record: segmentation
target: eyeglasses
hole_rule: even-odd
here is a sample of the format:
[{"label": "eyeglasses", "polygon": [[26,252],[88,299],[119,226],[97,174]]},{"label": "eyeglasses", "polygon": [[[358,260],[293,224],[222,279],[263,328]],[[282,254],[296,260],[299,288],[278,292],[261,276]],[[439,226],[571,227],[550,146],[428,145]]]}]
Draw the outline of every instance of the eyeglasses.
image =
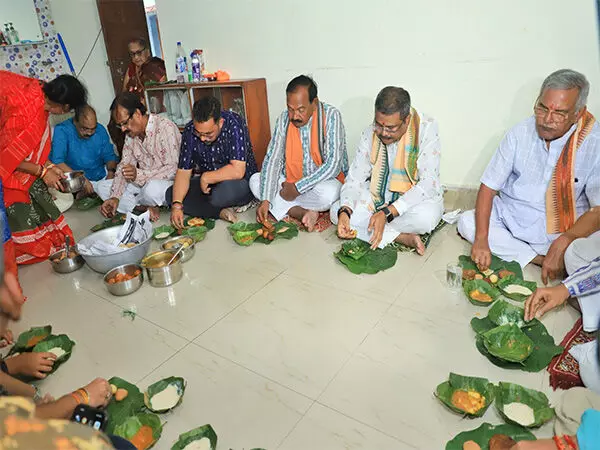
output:
[{"label": "eyeglasses", "polygon": [[200,139],[204,138],[208,138],[210,139],[213,135],[215,131],[216,130],[211,131],[207,133],[201,133],[194,127],[192,127],[192,131],[193,135]]},{"label": "eyeglasses", "polygon": [[570,112],[566,111],[555,111],[551,110],[542,104],[538,101],[534,107],[535,116],[540,118],[545,117],[550,113],[550,119],[552,122],[561,123],[565,122],[569,118]]},{"label": "eyeglasses", "polygon": [[139,57],[142,56],[146,49],[145,48],[134,52],[132,52],[130,50],[129,54],[131,58]]},{"label": "eyeglasses", "polygon": [[116,125],[117,127],[122,129],[122,128],[126,127],[132,118],[133,114],[130,114],[127,119],[123,122],[119,123],[117,121]]},{"label": "eyeglasses", "polygon": [[384,126],[374,121],[373,126],[375,130],[381,133],[394,134],[398,132],[402,126],[404,124],[395,125],[397,126]]}]

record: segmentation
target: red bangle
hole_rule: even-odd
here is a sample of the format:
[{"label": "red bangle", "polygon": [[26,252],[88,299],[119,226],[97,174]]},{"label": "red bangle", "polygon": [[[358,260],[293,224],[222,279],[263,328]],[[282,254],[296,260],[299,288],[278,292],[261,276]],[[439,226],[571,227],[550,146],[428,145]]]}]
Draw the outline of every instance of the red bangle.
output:
[{"label": "red bangle", "polygon": [[577,450],[578,448],[577,442],[576,444],[570,435],[566,435],[562,437],[564,438],[564,439],[569,446],[569,448],[573,450]]},{"label": "red bangle", "polygon": [[566,450],[566,447],[562,440],[560,436],[556,436],[556,434],[553,438],[553,439],[558,450]]}]

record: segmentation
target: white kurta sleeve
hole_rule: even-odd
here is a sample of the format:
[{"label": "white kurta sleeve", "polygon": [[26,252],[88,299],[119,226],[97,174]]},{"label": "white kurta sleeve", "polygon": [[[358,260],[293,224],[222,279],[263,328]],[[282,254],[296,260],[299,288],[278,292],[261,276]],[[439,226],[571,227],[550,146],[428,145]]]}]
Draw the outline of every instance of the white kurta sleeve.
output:
[{"label": "white kurta sleeve", "polygon": [[351,165],[344,184],[341,189],[340,198],[340,202],[341,206],[345,206],[355,210],[362,193],[366,187],[368,188],[367,180],[371,177],[372,166],[370,162],[370,154],[373,136],[373,130],[370,125],[363,133],[360,140],[355,157]]}]

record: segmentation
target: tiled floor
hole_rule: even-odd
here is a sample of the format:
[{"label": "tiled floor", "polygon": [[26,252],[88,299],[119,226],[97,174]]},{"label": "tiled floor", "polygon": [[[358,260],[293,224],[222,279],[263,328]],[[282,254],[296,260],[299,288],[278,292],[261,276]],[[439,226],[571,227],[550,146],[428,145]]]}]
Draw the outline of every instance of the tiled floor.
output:
[{"label": "tiled floor", "polygon": [[[195,258],[185,265],[185,278],[172,288],[156,289],[147,285],[129,297],[113,297],[105,290],[99,275],[86,268],[70,275],[55,275],[47,263],[24,268],[20,276],[28,297],[23,321],[14,327],[17,332],[34,325],[52,324],[57,332],[66,333],[78,343],[70,361],[40,386],[57,396],[96,378],[117,375],[144,386],[169,375],[182,376],[189,382],[183,405],[163,418],[167,422],[157,449],[168,449],[180,433],[210,422],[219,435],[219,449],[359,449],[441,449],[455,433],[477,427],[482,421],[502,422],[492,408],[483,419],[465,420],[446,410],[432,395],[437,384],[446,379],[449,372],[516,382],[544,391],[556,402],[560,394],[551,392],[545,372],[534,374],[508,371],[495,367],[476,351],[469,321],[474,315],[486,316],[486,310],[474,306],[444,286],[445,265],[467,251],[469,246],[458,238],[453,227],[447,227],[435,237],[425,257],[402,253],[395,268],[378,275],[355,276],[339,265],[331,254],[340,246],[332,228],[321,234],[303,234],[296,240],[242,248],[233,243],[221,222],[198,247]],[[549,314],[543,321],[558,341],[576,320],[572,309]],[[72,211],[66,215],[78,238],[85,236],[90,226],[102,220],[97,213]],[[123,310],[135,307],[138,315],[133,321],[122,316]],[[551,425],[535,432],[540,436],[550,436]],[[537,269],[527,269],[529,279],[539,278]]]}]

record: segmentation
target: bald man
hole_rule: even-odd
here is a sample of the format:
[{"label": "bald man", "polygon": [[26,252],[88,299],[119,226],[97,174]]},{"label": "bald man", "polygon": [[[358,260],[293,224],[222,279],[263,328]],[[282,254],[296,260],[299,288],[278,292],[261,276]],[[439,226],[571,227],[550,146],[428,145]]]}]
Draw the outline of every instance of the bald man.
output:
[{"label": "bald man", "polygon": [[56,126],[54,130],[50,160],[64,171],[80,170],[84,172],[86,179],[83,195],[90,195],[94,193],[94,188],[97,182],[104,179],[112,179],[115,175],[117,160],[113,145],[104,126],[98,124],[95,110],[87,104],[75,111],[74,117]]}]

